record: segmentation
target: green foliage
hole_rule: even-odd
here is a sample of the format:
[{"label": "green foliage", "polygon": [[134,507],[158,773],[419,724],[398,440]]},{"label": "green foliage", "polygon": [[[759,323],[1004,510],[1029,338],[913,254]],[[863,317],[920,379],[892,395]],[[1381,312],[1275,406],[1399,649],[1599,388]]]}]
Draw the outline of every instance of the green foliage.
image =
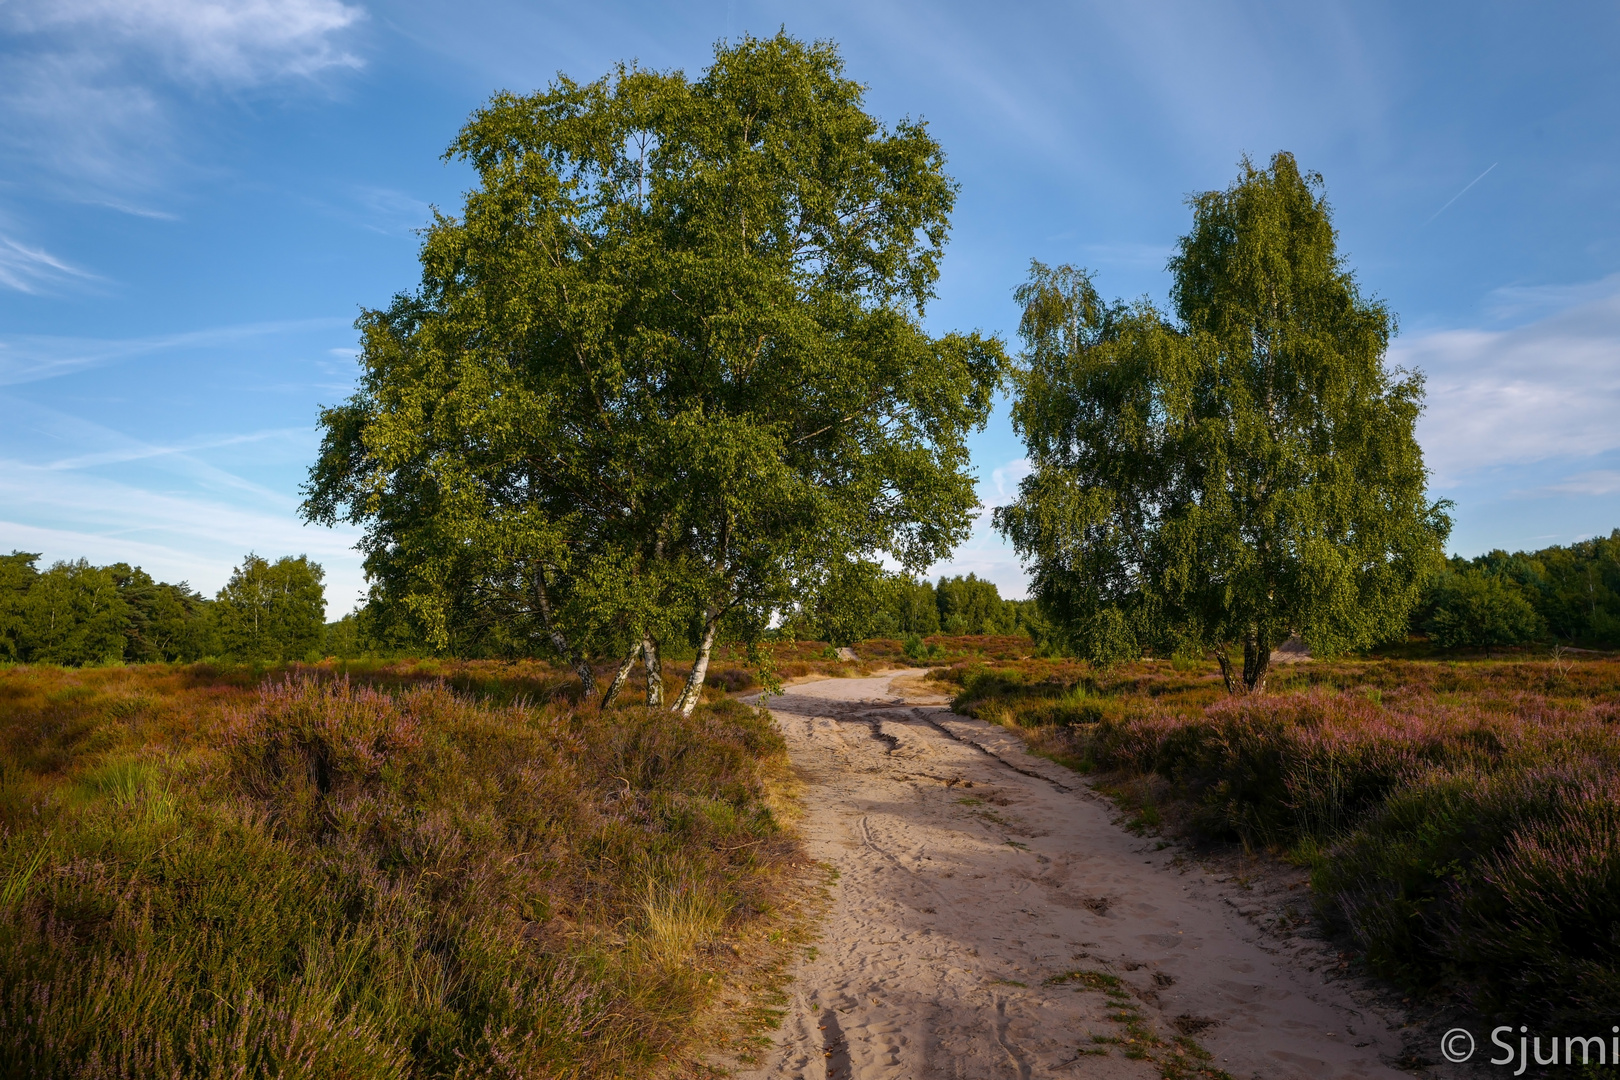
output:
[{"label": "green foliage", "polygon": [[64,664],[115,663],[123,659],[125,647],[125,629],[130,617],[130,606],[121,595],[111,568],[98,568],[83,560],[56,563],[30,583],[22,600],[22,619],[18,637],[19,655],[32,662]]},{"label": "green foliage", "polygon": [[1025,602],[1002,600],[995,584],[970,573],[965,576],[941,577],[934,589],[941,632],[953,635],[1012,635],[1025,630],[1023,615],[1027,606]]},{"label": "green foliage", "polygon": [[140,568],[121,563],[96,568],[84,560],[57,563],[42,573],[35,569],[38,554],[16,552],[0,558],[0,660],[75,665],[198,659],[219,652],[211,604],[183,582],[178,585],[156,582]]},{"label": "green foliage", "polygon": [[[1534,610],[1541,627],[1515,636],[1515,641],[1530,640],[1544,632],[1564,642],[1583,645],[1620,646],[1620,529],[1605,537],[1597,537],[1568,545],[1511,554],[1498,549],[1470,560],[1452,559],[1451,574],[1434,579],[1427,602],[1414,616],[1414,629],[1434,635],[1429,626],[1444,589],[1455,575],[1476,572],[1500,581],[1504,590],[1521,596]],[[1481,648],[1487,643],[1473,640],[1468,645]]]},{"label": "green foliage", "polygon": [[1014,504],[996,510],[996,523],[1032,565],[1032,592],[1061,645],[1098,663],[1215,649],[1234,691],[1240,688],[1226,657],[1235,645],[1244,651],[1243,689],[1263,689],[1271,649],[1297,631],[1320,656],[1400,637],[1450,526],[1442,505],[1426,501],[1423,458],[1412,431],[1422,403],[1422,376],[1383,367],[1394,319],[1381,303],[1364,298],[1340,256],[1319,176],[1301,174],[1288,154],[1277,154],[1266,171],[1247,163],[1232,187],[1193,198],[1194,224],[1171,263],[1177,322],[1146,303],[1104,305],[1084,271],[1035,263],[1019,293],[1024,343],[1013,418],[1034,466]]},{"label": "green foliage", "polygon": [[897,631],[919,636],[930,636],[941,630],[937,596],[934,586],[927,580],[916,580],[909,577],[896,577],[890,581],[888,591],[880,598],[894,620]]},{"label": "green foliage", "polygon": [[364,316],[361,391],[322,416],[325,443],[306,490],[310,519],[362,523],[375,604],[440,650],[474,646],[563,656],[591,689],[590,658],[623,656],[641,644],[686,641],[697,645],[696,684],[722,622],[737,640],[760,640],[779,617],[810,604],[850,567],[888,554],[909,568],[930,564],[966,534],[975,499],[964,436],[984,421],[1005,362],[999,342],[973,335],[932,336],[922,328],[956,193],[939,148],[920,122],[885,127],[869,115],[833,46],[779,37],[721,46],[699,79],[625,66],[591,84],[563,78],[534,96],[498,95],[467,124],[449,151],[479,173],[461,218],[437,217],[423,241],[421,287]]},{"label": "green foliage", "polygon": [[894,636],[901,628],[889,605],[882,601],[897,589],[904,589],[908,583],[892,579],[877,563],[862,560],[837,564],[830,568],[804,620],[805,627],[813,636],[834,646],[846,646],[869,638]]},{"label": "green foliage", "polygon": [[889,574],[873,562],[849,564],[829,575],[809,610],[795,624],[796,631],[842,646],[869,639],[937,635],[1012,635],[1028,632],[1027,623],[1034,610],[1032,602],[1001,600],[996,584],[973,575],[940,578],[937,585],[902,574]]},{"label": "green foliage", "polygon": [[1424,628],[1435,643],[1446,648],[1461,647],[1486,649],[1519,644],[1536,639],[1544,632],[1544,624],[1520,586],[1503,576],[1468,567],[1443,573],[1435,586],[1432,609]]},{"label": "green foliage", "polygon": [[0,557],[0,658],[15,661],[23,659],[23,640],[26,621],[26,596],[39,575],[35,565],[40,554],[14,551],[9,555]]},{"label": "green foliage", "polygon": [[226,653],[240,660],[275,660],[318,658],[325,641],[324,569],[304,556],[285,556],[272,563],[250,552],[216,597],[215,609],[221,643]]},{"label": "green foliage", "polygon": [[138,567],[120,563],[108,567],[128,608],[124,657],[129,662],[194,660],[219,653],[220,644],[213,606],[185,582],[174,585],[155,581]]}]

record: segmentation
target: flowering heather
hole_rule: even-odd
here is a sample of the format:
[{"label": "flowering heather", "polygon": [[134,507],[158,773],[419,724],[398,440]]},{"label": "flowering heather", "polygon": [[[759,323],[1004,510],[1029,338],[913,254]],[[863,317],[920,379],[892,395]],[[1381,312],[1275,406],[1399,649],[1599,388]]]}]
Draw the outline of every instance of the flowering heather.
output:
[{"label": "flowering heather", "polygon": [[[711,1006],[727,984],[733,944],[758,957],[783,866],[797,849],[773,807],[786,760],[769,720],[732,701],[706,706],[690,718],[636,707],[609,713],[528,704],[484,705],[432,682],[388,692],[335,679],[292,678],[262,686],[214,685],[192,668],[107,675],[14,670],[0,674],[6,707],[0,796],[0,1060],[16,1075],[93,1077],[272,1076],[292,1077],[653,1076],[679,1069],[723,1036]],[[174,696],[191,706],[187,728]]]},{"label": "flowering heather", "polygon": [[1371,967],[1411,987],[1460,989],[1487,1013],[1574,1022],[1620,1014],[1620,661],[1601,660],[1480,662],[1354,661],[1301,665],[1274,678],[1281,691],[1250,699],[1225,696],[1207,666],[1142,663],[1100,673],[1066,660],[957,666],[941,675],[962,688],[957,705],[1023,733],[1036,751],[1122,781],[1141,777],[1173,804],[1164,808],[1190,832],[1289,852],[1313,867],[1312,885],[1323,918],[1356,941]]}]

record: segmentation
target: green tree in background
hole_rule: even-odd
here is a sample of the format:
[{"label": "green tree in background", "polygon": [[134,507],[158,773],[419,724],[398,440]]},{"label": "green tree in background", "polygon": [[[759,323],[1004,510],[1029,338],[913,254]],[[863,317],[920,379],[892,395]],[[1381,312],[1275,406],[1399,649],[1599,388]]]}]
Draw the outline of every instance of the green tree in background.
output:
[{"label": "green tree in background", "polygon": [[364,314],[360,392],[321,416],[326,438],[306,490],[309,519],[361,523],[374,601],[437,648],[487,647],[554,653],[576,669],[586,694],[595,693],[592,659],[657,662],[661,642],[693,644],[697,658],[676,707],[693,708],[721,625],[741,640],[760,639],[778,618],[837,591],[836,575],[886,555],[913,569],[935,562],[966,534],[975,500],[964,436],[984,422],[1005,363],[999,342],[974,335],[930,335],[923,327],[956,194],[940,148],[920,122],[884,127],[864,110],[862,86],[845,77],[835,47],[778,37],[721,46],[701,78],[624,67],[589,85],[564,79],[532,97],[500,95],[471,119],[450,150],[479,173],[462,218],[437,217],[421,249],[422,286],[387,309]]},{"label": "green tree in background", "polygon": [[273,563],[250,552],[217,595],[215,609],[222,647],[234,658],[246,660],[274,660],[301,659],[321,651],[325,636],[323,568],[303,556],[281,558]]},{"label": "green tree in background", "polygon": [[1295,632],[1322,655],[1401,637],[1450,527],[1444,505],[1427,500],[1422,455],[1413,433],[1424,394],[1420,375],[1386,370],[1384,356],[1395,322],[1383,304],[1365,299],[1340,256],[1319,175],[1301,175],[1291,155],[1280,153],[1264,171],[1247,162],[1233,186],[1192,199],[1194,223],[1171,262],[1175,323],[1146,302],[1105,305],[1082,270],[1036,264],[1018,293],[1024,349],[1013,418],[1034,466],[1015,504],[996,511],[996,523],[1028,561],[1039,609],[1069,648],[1097,662],[1214,649],[1232,693],[1264,689],[1271,649]]},{"label": "green tree in background", "polygon": [[995,584],[970,573],[966,576],[942,577],[935,588],[940,624],[944,634],[1014,634],[1020,628],[1016,603],[1002,600]]},{"label": "green tree in background", "polygon": [[0,658],[14,662],[23,659],[23,640],[26,615],[26,595],[39,576],[35,564],[42,555],[13,550],[10,555],[0,557]]},{"label": "green tree in background", "polygon": [[97,663],[117,663],[123,659],[129,607],[118,590],[117,581],[109,568],[95,567],[83,559],[55,563],[32,582],[24,598],[20,650],[30,662],[75,665]]},{"label": "green tree in background", "polygon": [[1442,573],[1436,586],[1432,613],[1424,626],[1433,642],[1443,647],[1481,648],[1488,653],[1494,648],[1525,643],[1537,639],[1545,630],[1545,624],[1519,586],[1502,574],[1471,567]]},{"label": "green tree in background", "polygon": [[886,599],[895,621],[897,632],[922,636],[937,634],[940,630],[939,609],[933,584],[925,579],[920,581],[900,576],[893,581]]},{"label": "green tree in background", "polygon": [[220,642],[211,604],[184,581],[176,585],[156,581],[139,567],[119,562],[108,568],[127,607],[125,659],[133,663],[163,661],[193,660],[221,652]]},{"label": "green tree in background", "polygon": [[[1596,646],[1620,646],[1620,529],[1605,537],[1596,537],[1536,551],[1511,553],[1498,549],[1469,560],[1457,558],[1450,559],[1450,573],[1435,576],[1427,602],[1414,614],[1413,630],[1428,634],[1439,644],[1430,624],[1445,591],[1451,600],[1457,600],[1454,577],[1471,570],[1502,581],[1503,587],[1515,591],[1534,610],[1540,629],[1519,642],[1545,634],[1568,643]],[[1468,642],[1466,647],[1485,647],[1482,642]],[[1448,641],[1453,632],[1445,631]]]},{"label": "green tree in background", "polygon": [[921,637],[943,632],[952,635],[1012,635],[1029,633],[1029,601],[1002,600],[995,584],[974,575],[941,577],[937,584],[883,571],[876,563],[852,567],[834,578],[803,619],[802,631],[834,645],[847,645],[869,638]]}]

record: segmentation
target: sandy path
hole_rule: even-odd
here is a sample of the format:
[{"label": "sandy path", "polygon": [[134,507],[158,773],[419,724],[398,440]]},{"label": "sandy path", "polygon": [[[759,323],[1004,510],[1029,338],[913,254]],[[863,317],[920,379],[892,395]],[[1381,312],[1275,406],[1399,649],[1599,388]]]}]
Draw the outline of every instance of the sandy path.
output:
[{"label": "sandy path", "polygon": [[[1130,1044],[1093,1041],[1129,1038],[1129,1016],[1164,1039],[1190,1032],[1234,1078],[1402,1077],[1385,1063],[1401,1050],[1386,1021],[1305,967],[1307,949],[1251,922],[1212,876],[1114,824],[1111,809],[1069,771],[1025,753],[1013,734],[902,698],[887,676],[801,684],[769,702],[807,784],[804,830],[810,854],[838,871],[817,952],[796,967],[788,1015],[762,1067],[738,1074],[751,1080],[908,1080],[1059,1077],[1160,1077],[1154,1062],[1127,1058]],[[1104,974],[1060,984],[1046,981],[1076,970]],[[1099,986],[1109,976],[1122,981],[1111,1000]]]}]

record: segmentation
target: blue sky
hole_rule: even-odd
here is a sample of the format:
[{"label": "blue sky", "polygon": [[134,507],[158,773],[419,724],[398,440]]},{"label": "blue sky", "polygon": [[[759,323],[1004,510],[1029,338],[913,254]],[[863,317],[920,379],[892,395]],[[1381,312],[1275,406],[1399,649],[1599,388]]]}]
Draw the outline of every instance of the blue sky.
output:
[{"label": "blue sky", "polygon": [[[963,188],[931,325],[1013,334],[1012,292],[1031,258],[1090,266],[1105,294],[1165,299],[1164,260],[1189,221],[1185,195],[1230,183],[1240,157],[1288,149],[1325,177],[1345,250],[1365,289],[1390,303],[1403,328],[1390,358],[1428,374],[1429,408],[1420,429],[1435,493],[1456,500],[1455,552],[1560,544],[1620,527],[1620,7],[1609,4],[916,3],[418,3],[357,0],[0,0],[0,548],[141,564],[156,576],[215,591],[244,553],[308,553],[328,568],[330,615],[346,611],[364,589],[353,533],[301,525],[297,491],[316,448],[315,413],[352,386],[355,314],[415,284],[415,234],[433,205],[455,211],[470,175],[439,156],[467,114],[497,89],[540,90],[558,72],[593,79],[621,59],[697,73],[720,38],[776,31],[836,40],[881,118],[927,118]],[[1005,501],[1021,474],[1021,450],[1001,409],[973,448],[985,503]],[[1014,555],[984,526],[938,572],[976,571],[1021,596],[1024,578]]]}]

